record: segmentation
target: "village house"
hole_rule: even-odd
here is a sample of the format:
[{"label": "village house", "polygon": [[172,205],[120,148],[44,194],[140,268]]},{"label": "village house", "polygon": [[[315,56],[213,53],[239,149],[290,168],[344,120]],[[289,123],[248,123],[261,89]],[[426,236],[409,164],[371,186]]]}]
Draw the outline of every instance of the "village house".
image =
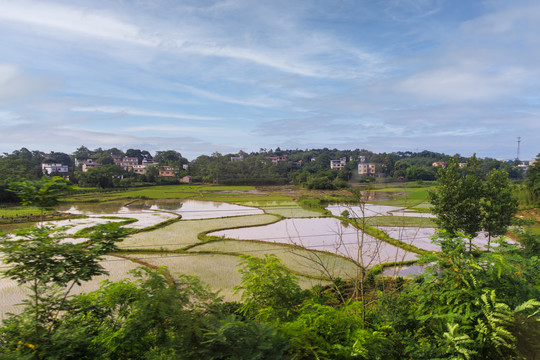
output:
[{"label": "village house", "polygon": [[138,165],[138,158],[136,157],[128,157],[126,156],[122,158],[122,157],[114,155],[111,155],[112,158],[115,165],[122,167],[125,170],[129,170],[127,169],[134,167],[132,166]]},{"label": "village house", "polygon": [[244,158],[241,154],[240,156],[231,156],[230,158],[231,162],[241,162],[245,159]]},{"label": "village house", "polygon": [[133,172],[137,174],[142,175],[146,174],[147,170],[147,166],[151,166],[150,165],[142,164],[140,165],[133,165],[131,168]]},{"label": "village house", "polygon": [[433,162],[432,165],[434,167],[441,167],[445,168],[446,167],[446,163],[444,162]]},{"label": "village house", "polygon": [[343,170],[345,167],[347,162],[347,158],[345,157],[344,157],[337,160],[330,160],[330,168],[334,170]]},{"label": "village house", "polygon": [[179,169],[168,166],[161,166],[159,170],[159,176],[171,178],[175,176]]},{"label": "village house", "polygon": [[358,174],[361,175],[369,175],[374,176],[376,172],[376,168],[375,164],[371,163],[362,163],[358,164]]},{"label": "village house", "polygon": [[62,175],[62,176],[69,173],[69,170],[68,165],[56,164],[51,164],[43,163],[41,164],[42,168],[42,173],[46,175],[50,175],[54,173],[58,173]]},{"label": "village house", "polygon": [[87,159],[82,161],[78,162],[81,163],[82,163],[82,170],[83,172],[87,172],[89,169],[101,166],[103,165],[100,163],[95,162],[95,160],[91,159]]},{"label": "village house", "polygon": [[275,165],[276,165],[280,162],[287,162],[288,160],[288,155],[287,154],[280,156],[276,156],[266,157],[266,159],[271,160],[271,162]]}]

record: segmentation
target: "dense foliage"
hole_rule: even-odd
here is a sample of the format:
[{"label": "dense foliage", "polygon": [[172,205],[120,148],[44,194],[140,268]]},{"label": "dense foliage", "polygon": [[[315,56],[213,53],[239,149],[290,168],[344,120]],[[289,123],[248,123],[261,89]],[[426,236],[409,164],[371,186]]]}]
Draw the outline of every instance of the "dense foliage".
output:
[{"label": "dense foliage", "polygon": [[244,257],[241,263],[242,284],[238,289],[242,294],[242,303],[224,303],[194,277],[184,276],[172,279],[164,269],[154,270],[141,268],[132,274],[133,280],[103,283],[100,289],[89,293],[67,297],[72,285],[105,271],[96,261],[122,236],[115,228],[103,229],[94,235],[91,242],[83,247],[61,242],[62,236],[51,228],[39,228],[25,232],[21,241],[2,240],[6,263],[13,266],[4,274],[30,286],[33,291],[24,311],[5,320],[0,332],[0,359],[475,359],[534,359],[540,353],[540,301],[540,259],[528,251],[531,241],[537,249],[540,239],[530,240],[524,249],[503,242],[491,252],[469,251],[462,237],[440,235],[439,245],[448,251],[430,254],[423,260],[431,264],[424,273],[412,281],[398,282],[383,293],[378,292],[378,281],[370,285],[371,303],[365,308],[355,298],[338,305],[331,290],[322,288],[302,291],[295,279],[273,255],[262,258]]},{"label": "dense foliage", "polygon": [[[153,157],[148,150],[129,149],[124,152],[117,148],[91,150],[82,145],[71,156],[64,153],[52,152],[48,154],[38,151],[30,151],[25,148],[0,156],[0,201],[8,201],[13,199],[4,188],[12,181],[37,180],[42,176],[41,163],[58,163],[70,166],[70,180],[79,186],[105,188],[133,186],[137,185],[177,183],[182,176],[191,175],[194,181],[230,185],[277,185],[293,183],[311,189],[338,189],[347,187],[350,182],[373,182],[375,177],[367,175],[358,176],[358,163],[363,162],[375,164],[377,177],[401,181],[430,181],[436,179],[437,167],[432,165],[435,162],[447,162],[449,155],[427,151],[416,152],[374,153],[365,149],[345,150],[322,148],[324,149],[300,150],[262,149],[258,152],[247,153],[242,151],[235,154],[221,154],[216,152],[211,155],[202,155],[190,162],[175,150],[158,151]],[[523,171],[516,165],[520,163],[515,161],[505,162],[486,158],[478,159],[477,168],[478,176],[484,180],[491,169],[505,170],[511,179],[523,179]],[[131,170],[114,165],[113,156],[137,158],[138,163],[153,161],[156,166],[148,167],[145,174],[138,174]],[[176,170],[174,178],[165,178],[158,175],[159,166],[169,166]],[[83,172],[81,162],[89,158],[102,165]],[[330,160],[346,159],[346,164],[343,170],[334,170],[330,168]],[[535,188],[535,167],[531,167],[533,175],[527,177],[530,190]],[[455,158],[460,164],[468,160],[456,154]]]}]

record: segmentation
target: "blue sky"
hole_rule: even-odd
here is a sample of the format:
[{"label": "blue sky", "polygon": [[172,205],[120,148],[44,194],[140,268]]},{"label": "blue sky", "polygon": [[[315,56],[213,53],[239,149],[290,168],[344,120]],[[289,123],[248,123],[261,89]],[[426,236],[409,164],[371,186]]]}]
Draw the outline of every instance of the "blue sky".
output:
[{"label": "blue sky", "polygon": [[174,149],[191,159],[203,154],[257,151],[261,148],[304,149],[311,148],[366,149],[376,152],[432,150],[445,153],[500,158],[515,158],[517,149],[517,136],[521,136],[521,159],[531,159],[540,151],[540,1],[464,0],[309,0],[302,1],[208,0],[79,0],[0,0],[0,153],[26,147],[32,150],[73,152],[78,146],[136,148],[152,151]]}]

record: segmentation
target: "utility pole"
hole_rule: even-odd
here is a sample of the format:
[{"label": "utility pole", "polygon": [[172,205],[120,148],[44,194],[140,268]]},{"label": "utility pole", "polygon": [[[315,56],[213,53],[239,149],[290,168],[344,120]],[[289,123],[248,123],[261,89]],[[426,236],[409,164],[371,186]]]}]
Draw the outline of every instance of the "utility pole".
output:
[{"label": "utility pole", "polygon": [[516,161],[519,161],[520,151],[520,147],[521,137],[518,137],[518,141],[516,142],[518,142],[517,153]]}]

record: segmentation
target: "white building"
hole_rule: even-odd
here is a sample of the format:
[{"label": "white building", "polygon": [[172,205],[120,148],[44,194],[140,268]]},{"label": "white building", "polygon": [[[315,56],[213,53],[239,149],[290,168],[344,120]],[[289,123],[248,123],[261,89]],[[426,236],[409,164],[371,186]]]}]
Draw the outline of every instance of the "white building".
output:
[{"label": "white building", "polygon": [[46,175],[50,175],[54,173],[66,174],[70,172],[69,171],[68,165],[56,164],[50,164],[42,163],[42,173]]}]

